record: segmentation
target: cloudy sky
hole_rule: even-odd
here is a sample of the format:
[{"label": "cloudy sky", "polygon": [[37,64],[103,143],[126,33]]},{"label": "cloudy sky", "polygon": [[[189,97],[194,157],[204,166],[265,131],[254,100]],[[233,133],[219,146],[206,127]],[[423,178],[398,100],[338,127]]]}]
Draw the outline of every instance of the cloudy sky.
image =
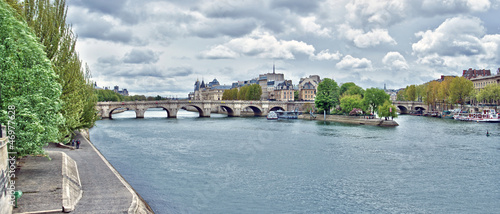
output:
[{"label": "cloudy sky", "polygon": [[236,1],[220,0],[66,0],[69,5],[68,20],[78,37],[77,48],[83,61],[91,67],[93,79],[100,86],[120,86],[135,94],[187,97],[197,79],[208,81],[217,78],[221,84],[230,84],[235,81],[252,79],[263,73],[272,72],[272,65],[276,63],[276,70],[297,85],[300,78],[314,74],[333,79],[339,83],[353,82],[364,88],[377,87],[400,88],[410,84],[420,84],[444,75],[461,75],[462,70],[470,68],[497,70],[500,66],[500,0],[295,0],[240,0]]}]

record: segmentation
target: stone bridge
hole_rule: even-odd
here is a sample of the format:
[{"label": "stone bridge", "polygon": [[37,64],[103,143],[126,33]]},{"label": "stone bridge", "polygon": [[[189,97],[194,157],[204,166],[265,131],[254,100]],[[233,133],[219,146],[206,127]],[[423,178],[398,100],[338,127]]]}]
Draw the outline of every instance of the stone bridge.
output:
[{"label": "stone bridge", "polygon": [[411,101],[393,101],[393,105],[397,107],[398,107],[398,111],[402,114],[407,114],[411,112],[409,111],[417,111],[421,110],[423,112],[427,111],[428,107],[425,103],[421,102]]},{"label": "stone bridge", "polygon": [[302,108],[306,106],[310,106],[314,107],[314,102],[298,102],[276,101],[250,101],[230,100],[222,101],[188,100],[161,100],[159,101],[139,101],[117,102],[98,102],[96,106],[97,109],[101,118],[111,118],[113,111],[119,109],[134,110],[136,113],[136,118],[144,118],[145,111],[150,108],[161,108],[168,112],[167,113],[169,118],[176,118],[179,109],[196,109],[199,113],[199,117],[210,117],[211,112],[221,112],[226,113],[231,117],[239,117],[244,110],[252,110],[255,116],[265,116],[271,111],[278,110],[291,111],[296,109],[303,110]]}]

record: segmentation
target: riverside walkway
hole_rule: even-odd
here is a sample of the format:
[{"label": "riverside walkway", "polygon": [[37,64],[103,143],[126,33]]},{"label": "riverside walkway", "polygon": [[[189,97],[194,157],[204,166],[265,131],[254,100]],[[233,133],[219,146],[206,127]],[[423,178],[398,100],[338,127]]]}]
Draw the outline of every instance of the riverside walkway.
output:
[{"label": "riverside walkway", "polygon": [[[123,178],[88,140],[78,133],[75,139],[81,140],[80,149],[73,150],[66,148],[56,147],[54,143],[45,149],[51,154],[55,152],[62,152],[66,154],[77,163],[78,172],[83,192],[81,199],[73,199],[77,202],[72,213],[154,213],[151,209]],[[23,195],[19,201],[19,208],[14,209],[14,213],[19,212],[27,212],[42,213],[49,210],[40,210],[37,201],[30,201],[30,197],[23,197],[31,194],[28,192]],[[53,197],[53,200],[43,202],[48,209],[55,213],[52,207],[61,208],[62,203],[59,197]],[[63,186],[63,195],[64,193],[64,184],[63,179],[51,179],[52,186]],[[31,180],[44,179],[40,177],[30,177],[30,172],[22,174],[22,167],[20,171],[20,176],[27,176]],[[31,193],[42,198],[46,197],[47,192],[38,191],[40,192]],[[52,177],[54,169],[49,169],[48,165],[37,170],[43,170],[50,172]],[[16,188],[22,191],[28,184],[20,183]],[[24,164],[28,167],[36,163],[27,159]],[[61,167],[61,165],[51,164],[49,166]],[[54,160],[55,161],[60,161],[59,155]]]}]

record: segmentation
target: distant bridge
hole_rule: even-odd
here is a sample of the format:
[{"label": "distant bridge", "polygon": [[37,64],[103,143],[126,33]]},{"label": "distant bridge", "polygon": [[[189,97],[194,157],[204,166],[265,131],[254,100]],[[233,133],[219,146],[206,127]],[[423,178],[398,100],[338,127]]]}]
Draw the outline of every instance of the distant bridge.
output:
[{"label": "distant bridge", "polygon": [[427,111],[428,107],[425,103],[421,102],[411,101],[393,101],[393,105],[396,106],[401,114],[407,114],[411,112],[409,111],[420,111],[420,110],[424,112]]},{"label": "distant bridge", "polygon": [[270,101],[252,101],[230,100],[217,101],[201,100],[160,100],[158,101],[139,101],[117,102],[98,102],[96,106],[97,109],[101,118],[111,118],[114,110],[121,109],[134,110],[136,114],[136,118],[144,118],[144,112],[150,108],[161,108],[168,112],[167,113],[169,118],[176,118],[179,109],[195,108],[198,112],[200,117],[209,117],[212,112],[226,113],[231,117],[239,117],[244,109],[251,109],[256,117],[266,115],[271,111],[277,110],[290,111],[297,109],[302,110],[302,107],[307,104],[314,108],[314,102]]}]

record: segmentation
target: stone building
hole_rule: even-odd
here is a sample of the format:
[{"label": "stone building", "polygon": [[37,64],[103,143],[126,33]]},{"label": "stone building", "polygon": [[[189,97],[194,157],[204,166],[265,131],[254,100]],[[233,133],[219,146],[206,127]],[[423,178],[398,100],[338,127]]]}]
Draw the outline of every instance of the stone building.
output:
[{"label": "stone building", "polygon": [[114,92],[120,94],[124,96],[128,96],[129,94],[127,89],[119,90],[119,86],[114,86]]},{"label": "stone building", "polygon": [[462,76],[470,80],[470,79],[475,78],[482,76],[491,76],[491,71],[489,70],[484,70],[486,69],[480,70],[478,70],[470,68],[467,70],[463,70],[463,74]]},{"label": "stone building", "polygon": [[274,82],[278,84],[276,84],[273,91],[271,92],[270,96],[270,100],[283,101],[294,101],[294,91],[295,93],[294,87],[291,80],[286,80],[284,81],[280,81],[279,83],[276,81]]},{"label": "stone building", "polygon": [[299,94],[299,100],[302,101],[314,101],[315,99],[318,85],[321,81],[320,77],[317,75],[309,75],[311,76],[305,78],[301,78],[298,86]]},{"label": "stone building", "polygon": [[489,76],[482,76],[470,79],[473,82],[474,88],[480,90],[484,88],[486,86],[490,84],[500,84],[500,73],[495,74],[497,75]]},{"label": "stone building", "polygon": [[222,100],[222,97],[225,90],[229,90],[233,87],[226,85],[220,85],[220,84],[217,79],[213,78],[215,79],[207,84],[206,85],[203,79],[201,82],[197,80],[194,85],[194,92],[189,93],[189,96],[188,94],[190,100]]},{"label": "stone building", "polygon": [[257,83],[261,86],[262,90],[261,100],[267,100],[274,99],[270,97],[273,90],[274,91],[275,86],[275,82],[276,84],[280,82],[285,81],[283,73],[276,73],[275,70],[275,65],[273,65],[273,71],[272,73],[260,74]]}]

